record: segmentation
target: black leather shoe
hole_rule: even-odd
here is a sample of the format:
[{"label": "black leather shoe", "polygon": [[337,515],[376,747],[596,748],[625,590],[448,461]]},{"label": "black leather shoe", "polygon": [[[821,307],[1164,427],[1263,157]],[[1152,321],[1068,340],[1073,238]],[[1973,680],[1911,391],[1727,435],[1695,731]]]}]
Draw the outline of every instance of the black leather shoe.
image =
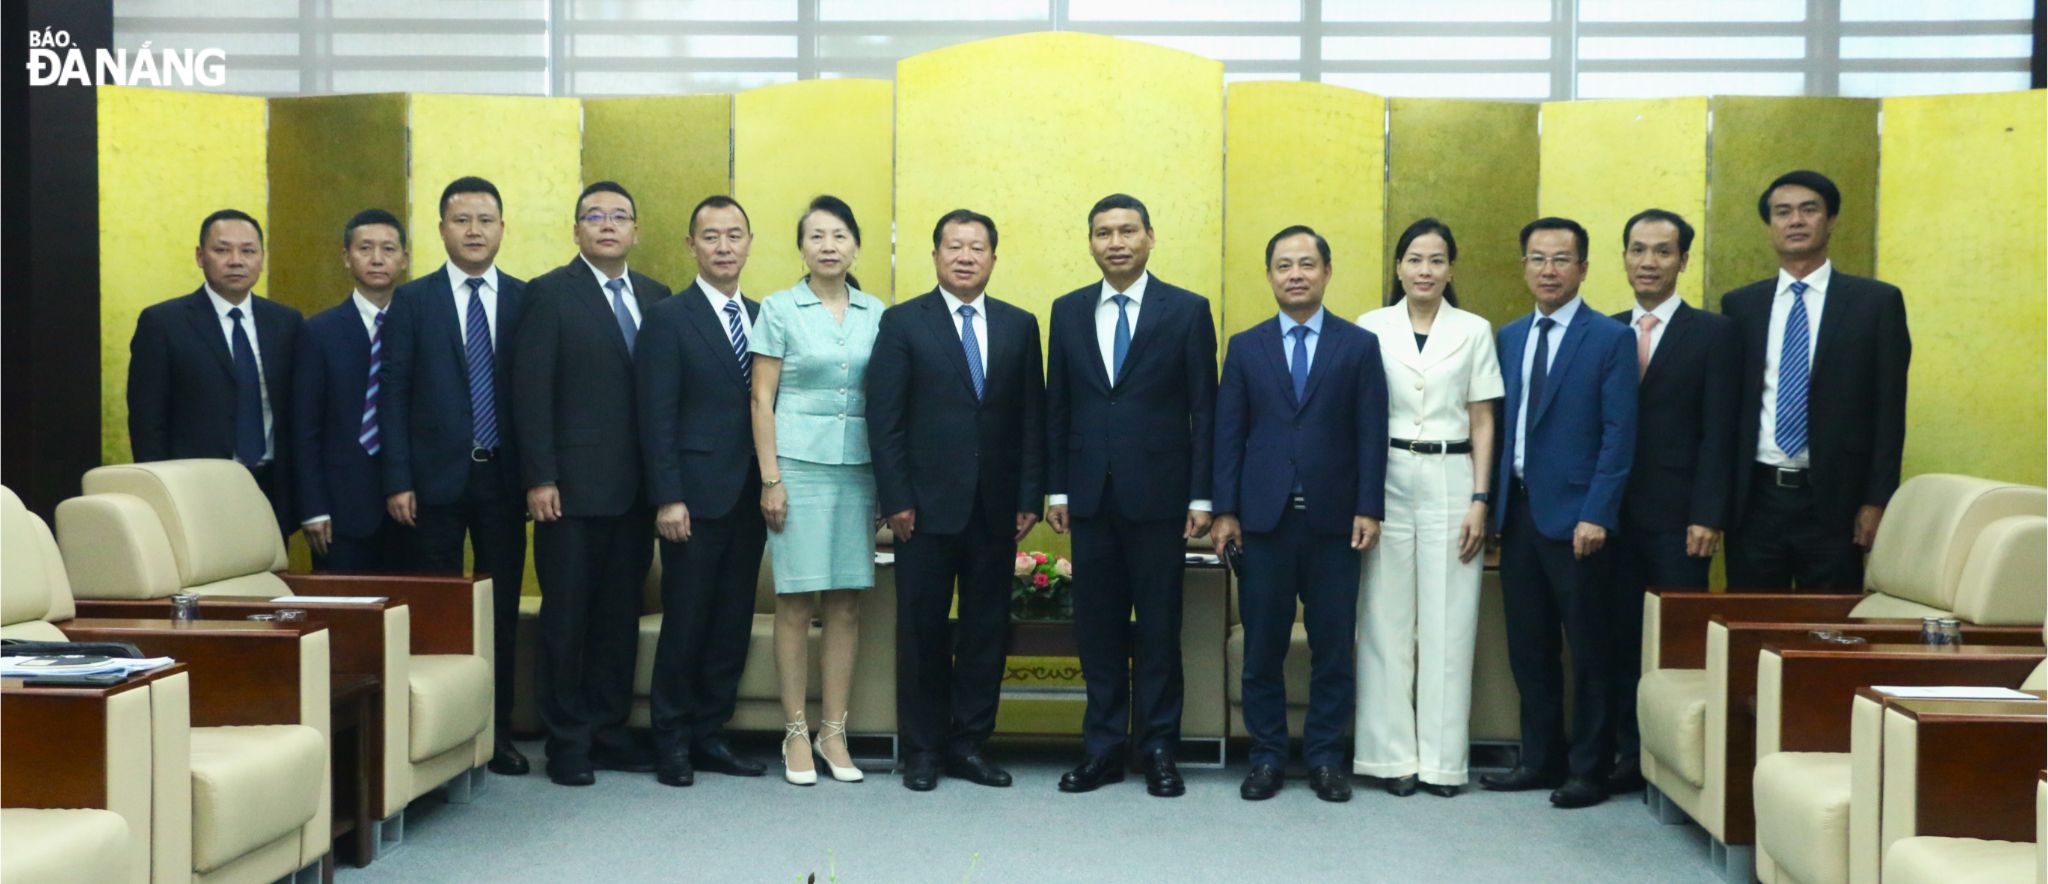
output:
[{"label": "black leather shoe", "polygon": [[1345,770],[1335,766],[1324,766],[1311,769],[1310,784],[1317,797],[1325,801],[1342,803],[1352,799],[1352,790]]},{"label": "black leather shoe", "polygon": [[1565,779],[1562,775],[1545,773],[1536,769],[1522,766],[1518,766],[1503,774],[1491,774],[1482,777],[1480,782],[1483,788],[1490,791],[1524,791],[1549,788],[1554,789],[1562,785]]},{"label": "black leather shoe", "polygon": [[1398,797],[1408,797],[1413,795],[1420,785],[1419,777],[1413,774],[1399,777],[1386,779],[1383,787],[1388,794]]},{"label": "black leather shoe", "polygon": [[487,769],[494,774],[513,776],[523,776],[529,773],[530,769],[529,761],[518,749],[510,739],[501,736],[496,740],[493,757],[487,764]]},{"label": "black leather shoe", "polygon": [[1272,798],[1281,790],[1284,780],[1281,769],[1267,763],[1254,766],[1241,785],[1240,794],[1243,799],[1249,801],[1260,801]]},{"label": "black leather shoe", "polygon": [[993,787],[1009,787],[1012,783],[1012,777],[1008,772],[990,762],[977,751],[969,754],[949,755],[944,762],[944,773],[949,777],[967,780],[981,785]]},{"label": "black leather shoe", "polygon": [[1063,774],[1058,785],[1059,791],[1069,793],[1083,793],[1093,791],[1104,785],[1124,781],[1126,773],[1126,764],[1122,750],[1116,750],[1107,754],[1087,756],[1080,766]]},{"label": "black leather shoe", "polygon": [[1560,787],[1551,794],[1550,801],[1555,808],[1572,809],[1594,806],[1605,801],[1608,795],[1598,780],[1589,776],[1572,776]]},{"label": "black leather shoe", "polygon": [[595,783],[593,768],[587,761],[551,758],[546,765],[546,771],[549,778],[555,784],[565,786],[589,786]]},{"label": "black leather shoe", "polygon": [[697,745],[687,754],[697,769],[734,776],[747,777],[758,777],[766,774],[766,767],[763,763],[737,755],[725,741],[720,741]]},{"label": "black leather shoe", "polygon": [[659,753],[656,766],[656,780],[665,785],[679,787],[686,787],[694,784],[694,773],[691,761],[691,753],[683,748],[677,747]]},{"label": "black leather shoe", "polygon": [[641,773],[654,771],[656,766],[653,753],[636,745],[627,746],[599,747],[592,751],[591,760],[596,768],[615,771]]},{"label": "black leather shoe", "polygon": [[1170,750],[1161,747],[1149,753],[1144,760],[1144,769],[1148,794],[1157,797],[1178,797],[1184,795],[1186,791],[1184,781],[1177,768]]},{"label": "black leather shoe", "polygon": [[1420,783],[1420,789],[1433,795],[1444,798],[1452,798],[1457,796],[1462,790],[1460,786],[1425,783]]},{"label": "black leather shoe", "polygon": [[1622,794],[1639,791],[1645,788],[1646,783],[1641,773],[1639,756],[1630,756],[1622,759],[1605,779],[1602,785],[1610,795]]},{"label": "black leather shoe", "polygon": [[932,791],[936,787],[939,777],[939,765],[935,757],[927,755],[918,755],[907,759],[903,774],[903,785],[912,791],[925,792]]}]

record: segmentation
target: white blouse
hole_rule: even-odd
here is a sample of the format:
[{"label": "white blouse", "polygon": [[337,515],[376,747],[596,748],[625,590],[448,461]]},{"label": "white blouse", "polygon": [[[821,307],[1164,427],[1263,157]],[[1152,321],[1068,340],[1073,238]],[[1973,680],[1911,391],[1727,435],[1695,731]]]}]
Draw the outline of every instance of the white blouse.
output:
[{"label": "white blouse", "polygon": [[1495,350],[1493,330],[1485,318],[1443,303],[1422,349],[1418,351],[1405,304],[1399,303],[1360,315],[1357,324],[1378,336],[1389,392],[1389,436],[1395,439],[1450,442],[1470,439],[1469,404],[1504,397],[1504,386]]}]

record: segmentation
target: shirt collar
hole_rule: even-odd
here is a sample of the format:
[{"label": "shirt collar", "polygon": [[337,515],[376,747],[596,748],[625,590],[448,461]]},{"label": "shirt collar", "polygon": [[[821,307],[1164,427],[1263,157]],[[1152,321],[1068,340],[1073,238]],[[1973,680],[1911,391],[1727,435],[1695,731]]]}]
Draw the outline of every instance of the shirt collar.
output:
[{"label": "shirt collar", "polygon": [[1305,322],[1297,322],[1283,312],[1278,314],[1279,324],[1283,337],[1291,334],[1293,328],[1300,326],[1307,327],[1310,331],[1311,336],[1317,336],[1321,334],[1327,310],[1322,307]]},{"label": "shirt collar", "polygon": [[[610,279],[584,256],[579,253],[578,257],[592,273],[601,287],[606,287]],[[627,295],[634,295],[634,288],[630,278],[630,267],[624,269],[618,278],[625,281],[624,290]]]},{"label": "shirt collar", "polygon": [[253,292],[249,293],[241,305],[232,304],[210,287],[210,283],[203,283],[203,288],[218,318],[225,321],[230,310],[240,306],[243,310],[244,317],[253,320],[253,308],[250,301],[256,296]]},{"label": "shirt collar", "polygon": [[[1830,258],[1804,279],[1811,291],[1817,294],[1825,295],[1832,275],[1832,263]],[[1789,293],[1790,286],[1797,280],[1781,267],[1778,279],[1777,294],[1782,295]]]},{"label": "shirt collar", "polygon": [[[957,315],[960,308],[968,303],[950,291],[939,285],[938,289],[946,303],[949,311],[952,315]],[[986,316],[986,305],[989,297],[985,292],[978,296],[972,306],[978,316]]]},{"label": "shirt collar", "polygon": [[[444,270],[449,279],[451,290],[457,294],[467,295],[466,281],[472,277],[467,273],[450,261],[444,264]],[[483,288],[485,292],[495,294],[499,287],[498,272],[494,264],[479,275],[484,281]]]},{"label": "shirt collar", "polygon": [[352,290],[351,300],[366,324],[374,324],[376,317],[383,312],[385,308],[379,308],[358,290]]},{"label": "shirt collar", "polygon": [[[1549,316],[1560,329],[1568,327],[1579,311],[1582,301],[1582,296],[1576,294],[1572,299]],[[1533,321],[1541,321],[1544,317],[1540,310],[1533,311]]]},{"label": "shirt collar", "polygon": [[1647,314],[1656,316],[1660,327],[1669,323],[1675,315],[1682,297],[1675,293],[1668,297],[1654,310],[1650,311],[1643,310],[1639,303],[1632,308],[1631,325],[1639,324],[1642,316]]},{"label": "shirt collar", "polygon": [[695,278],[695,284],[711,301],[714,308],[722,310],[725,303],[741,301],[744,291],[736,288],[734,295],[729,297],[715,287],[699,274]]},{"label": "shirt collar", "polygon": [[1128,297],[1134,304],[1141,305],[1150,279],[1149,270],[1142,272],[1126,291],[1119,292],[1105,279],[1101,285],[1099,303],[1108,303],[1114,295],[1122,294]]}]

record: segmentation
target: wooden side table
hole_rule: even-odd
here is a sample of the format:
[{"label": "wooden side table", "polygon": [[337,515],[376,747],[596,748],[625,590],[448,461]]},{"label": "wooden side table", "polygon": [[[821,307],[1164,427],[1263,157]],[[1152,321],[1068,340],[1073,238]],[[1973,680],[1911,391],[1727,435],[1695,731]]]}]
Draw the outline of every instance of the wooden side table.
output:
[{"label": "wooden side table", "polygon": [[[374,774],[376,701],[380,679],[375,675],[356,673],[335,673],[330,680],[333,793],[332,834],[337,858],[343,843],[350,847],[350,864],[358,868],[366,866],[374,855],[371,778]],[[323,870],[323,882],[332,883],[334,864],[329,862]]]}]

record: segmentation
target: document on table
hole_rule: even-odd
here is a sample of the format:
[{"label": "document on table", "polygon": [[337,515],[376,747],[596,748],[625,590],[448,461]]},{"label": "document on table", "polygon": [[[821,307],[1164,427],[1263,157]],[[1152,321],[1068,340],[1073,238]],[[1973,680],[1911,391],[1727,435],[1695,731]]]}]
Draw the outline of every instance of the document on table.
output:
[{"label": "document on table", "polygon": [[124,675],[150,670],[174,663],[171,657],[139,658],[116,658],[93,655],[65,655],[61,656],[0,656],[0,675],[20,677],[47,676],[77,676],[115,674]]},{"label": "document on table", "polygon": [[1895,697],[1913,699],[2000,700],[2040,701],[2039,697],[2010,688],[1975,686],[1894,686],[1874,685],[1873,690]]},{"label": "document on table", "polygon": [[382,596],[284,596],[269,600],[274,603],[318,605],[323,604],[355,604],[378,603],[388,601],[388,597]]}]

